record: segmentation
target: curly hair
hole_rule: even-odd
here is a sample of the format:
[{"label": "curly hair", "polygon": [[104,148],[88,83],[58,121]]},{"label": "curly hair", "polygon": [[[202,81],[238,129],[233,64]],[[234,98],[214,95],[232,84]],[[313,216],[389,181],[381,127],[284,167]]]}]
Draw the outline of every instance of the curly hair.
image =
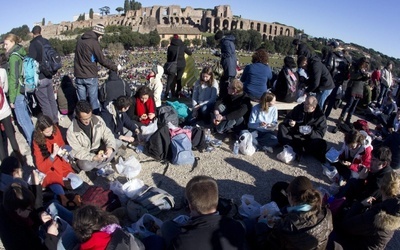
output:
[{"label": "curly hair", "polygon": [[53,122],[50,117],[46,116],[47,115],[43,115],[39,117],[35,126],[34,134],[33,135],[33,139],[38,145],[42,155],[45,158],[49,157],[51,153],[49,151],[46,145],[46,137],[43,133],[44,130],[50,127],[54,127],[53,128],[52,136],[53,135],[57,132],[57,127]]},{"label": "curly hair", "polygon": [[83,242],[87,241],[91,238],[93,233],[108,225],[113,224],[119,224],[118,218],[106,211],[101,210],[98,206],[88,205],[80,208],[74,212],[73,221],[73,227],[76,234],[79,239]]},{"label": "curly hair", "polygon": [[264,49],[257,49],[252,56],[252,63],[259,63],[268,64],[269,60],[269,56],[266,50]]}]

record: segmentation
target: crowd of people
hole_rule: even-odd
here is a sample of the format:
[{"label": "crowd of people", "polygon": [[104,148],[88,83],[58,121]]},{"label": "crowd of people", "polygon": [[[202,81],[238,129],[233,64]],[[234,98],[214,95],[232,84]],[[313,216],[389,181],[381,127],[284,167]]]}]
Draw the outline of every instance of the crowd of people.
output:
[{"label": "crowd of people", "polygon": [[[291,147],[298,162],[304,154],[310,154],[326,167],[328,146],[324,138],[332,108],[338,108],[342,99],[346,102],[337,121],[338,127],[349,126],[360,100],[368,99],[365,108],[378,123],[375,135],[367,129],[355,127],[345,132],[345,139],[334,165],[338,172],[335,182],[338,187],[337,194],[321,193],[306,176],[297,176],[289,183],[279,181],[271,188],[271,200],[280,206],[277,214],[263,214],[256,218],[231,218],[218,212],[219,192],[216,180],[208,176],[195,176],[186,184],[185,195],[191,215],[187,222],[165,221],[157,237],[139,239],[123,230],[117,217],[92,205],[80,206],[79,197],[68,198],[66,194],[69,190],[78,188],[83,182],[75,172],[89,172],[112,168],[117,153],[131,145],[143,142],[142,131],[156,122],[157,112],[169,100],[180,100],[182,88],[182,77],[185,66],[185,56],[191,56],[193,51],[184,44],[178,35],[173,36],[165,58],[171,66],[167,68],[153,62],[146,63],[146,85],[133,89],[122,78],[131,78],[132,69],[126,69],[126,57],[121,57],[116,64],[104,55],[98,40],[104,33],[104,26],[99,24],[81,36],[77,42],[72,72],[54,77],[41,70],[39,74],[39,85],[34,94],[42,111],[34,125],[29,113],[22,73],[22,58],[26,56],[33,58],[40,64],[44,58],[42,46],[50,42],[41,36],[40,25],[32,29],[33,37],[27,54],[16,35],[7,34],[4,41],[5,54],[1,57],[0,84],[0,122],[3,126],[0,138],[0,237],[6,249],[264,249],[383,249],[400,226],[400,178],[395,170],[400,168],[400,135],[398,131],[400,119],[391,71],[393,63],[389,61],[382,71],[370,73],[368,58],[363,57],[353,61],[335,40],[330,43],[331,50],[323,59],[312,53],[304,42],[295,40],[297,63],[293,57],[284,57],[282,70],[274,79],[266,49],[258,49],[253,53],[251,63],[243,69],[238,68],[234,36],[218,31],[214,36],[221,50],[213,53],[219,58],[222,71],[218,80],[212,65],[204,64],[191,92],[190,117],[183,122],[192,125],[198,124],[212,130],[215,135],[232,136],[235,142],[245,130],[251,133],[257,149],[271,153],[283,146]],[[27,164],[16,141],[11,116],[15,119],[32,151],[35,166],[28,181],[23,178],[23,166]],[[291,103],[297,101],[296,106],[279,122],[277,101]],[[65,141],[59,126],[59,114],[71,116],[72,121],[66,132]],[[99,64],[108,70],[105,82],[99,90]],[[62,80],[55,96],[53,79],[59,76]],[[51,192],[52,198],[44,202],[42,191]],[[14,152],[8,154],[8,139]]]}]

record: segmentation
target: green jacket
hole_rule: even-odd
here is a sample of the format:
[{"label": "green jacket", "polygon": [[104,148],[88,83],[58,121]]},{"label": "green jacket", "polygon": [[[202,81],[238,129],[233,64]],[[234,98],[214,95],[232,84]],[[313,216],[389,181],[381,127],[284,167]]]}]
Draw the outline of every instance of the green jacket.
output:
[{"label": "green jacket", "polygon": [[27,54],[24,48],[20,45],[15,45],[10,51],[8,55],[8,72],[7,70],[8,78],[9,89],[8,93],[9,97],[9,101],[10,103],[14,103],[17,96],[21,94],[20,91],[21,88],[20,81],[22,82],[23,81],[22,70],[22,62],[23,64],[22,58],[17,55],[13,54],[14,51],[23,57],[27,55]]}]

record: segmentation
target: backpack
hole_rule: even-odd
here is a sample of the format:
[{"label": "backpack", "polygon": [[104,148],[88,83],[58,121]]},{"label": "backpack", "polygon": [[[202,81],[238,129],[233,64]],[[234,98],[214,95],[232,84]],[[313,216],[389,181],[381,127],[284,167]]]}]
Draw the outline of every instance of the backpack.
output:
[{"label": "backpack", "polygon": [[335,61],[335,67],[333,75],[333,79],[335,83],[344,83],[342,82],[349,79],[349,64],[346,58],[337,58]]},{"label": "backpack", "polygon": [[168,126],[166,124],[161,126],[149,137],[149,138],[146,144],[146,151],[148,155],[158,161],[162,161],[167,159],[169,154],[169,148],[171,143],[171,139]]},{"label": "backpack", "polygon": [[353,125],[354,129],[359,130],[357,131],[363,130],[369,135],[371,135],[371,131],[369,129],[368,123],[367,121],[362,119],[359,119],[353,123]]},{"label": "backpack", "polygon": [[205,133],[203,129],[200,127],[195,126],[195,127],[192,128],[192,135],[191,139],[192,143],[192,148],[195,149],[196,149],[201,152],[202,151],[205,149],[206,149],[207,145],[205,137]]},{"label": "backpack", "polygon": [[97,186],[90,186],[82,196],[82,204],[85,205],[93,205],[97,206],[103,210],[111,212],[117,208],[121,207],[121,203],[117,195],[113,193],[114,192],[110,190],[106,190],[101,187]]},{"label": "backpack", "polygon": [[47,78],[50,78],[57,73],[57,72],[62,66],[61,57],[57,51],[51,46],[49,42],[44,43],[44,44],[40,42],[42,41],[37,40],[42,44],[43,51],[42,49],[42,61],[40,64],[40,72],[44,74]]},{"label": "backpack", "polygon": [[24,92],[27,93],[33,93],[36,88],[38,87],[39,81],[39,74],[40,72],[39,67],[39,63],[34,59],[30,57],[26,56],[25,57],[16,52],[14,52],[10,55],[16,55],[21,58],[22,62],[22,75],[23,79],[22,83],[20,80],[20,85],[24,88]]},{"label": "backpack", "polygon": [[156,215],[162,211],[165,210],[169,210],[173,208],[174,208],[175,204],[174,197],[170,194],[164,190],[156,187],[147,187],[145,190],[140,193],[138,197],[133,200],[135,202],[139,204],[147,210],[149,214]]},{"label": "backpack", "polygon": [[181,133],[176,135],[171,138],[171,163],[175,165],[181,165],[188,164],[193,165],[195,161],[195,158],[192,151],[192,145],[191,141],[188,136],[184,133]]},{"label": "backpack", "polygon": [[159,125],[159,127],[164,124],[168,124],[168,122],[170,122],[175,126],[179,126],[179,120],[177,112],[172,106],[162,106],[157,110],[157,114]]}]

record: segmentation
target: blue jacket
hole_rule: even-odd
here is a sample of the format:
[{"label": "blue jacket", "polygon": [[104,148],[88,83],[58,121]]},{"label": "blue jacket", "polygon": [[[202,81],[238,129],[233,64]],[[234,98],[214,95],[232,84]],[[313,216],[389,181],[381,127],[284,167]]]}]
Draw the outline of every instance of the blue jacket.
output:
[{"label": "blue jacket", "polygon": [[251,97],[258,99],[262,96],[263,93],[267,91],[267,84],[270,79],[272,79],[272,72],[269,66],[265,64],[261,63],[254,63],[246,66],[240,79],[243,83],[244,87],[244,91]]},{"label": "blue jacket", "polygon": [[236,75],[237,57],[236,59],[235,43],[234,45],[235,37],[232,35],[227,35],[220,41],[221,55],[220,54],[221,60],[221,65],[224,71],[224,75],[230,77],[235,77]]}]

